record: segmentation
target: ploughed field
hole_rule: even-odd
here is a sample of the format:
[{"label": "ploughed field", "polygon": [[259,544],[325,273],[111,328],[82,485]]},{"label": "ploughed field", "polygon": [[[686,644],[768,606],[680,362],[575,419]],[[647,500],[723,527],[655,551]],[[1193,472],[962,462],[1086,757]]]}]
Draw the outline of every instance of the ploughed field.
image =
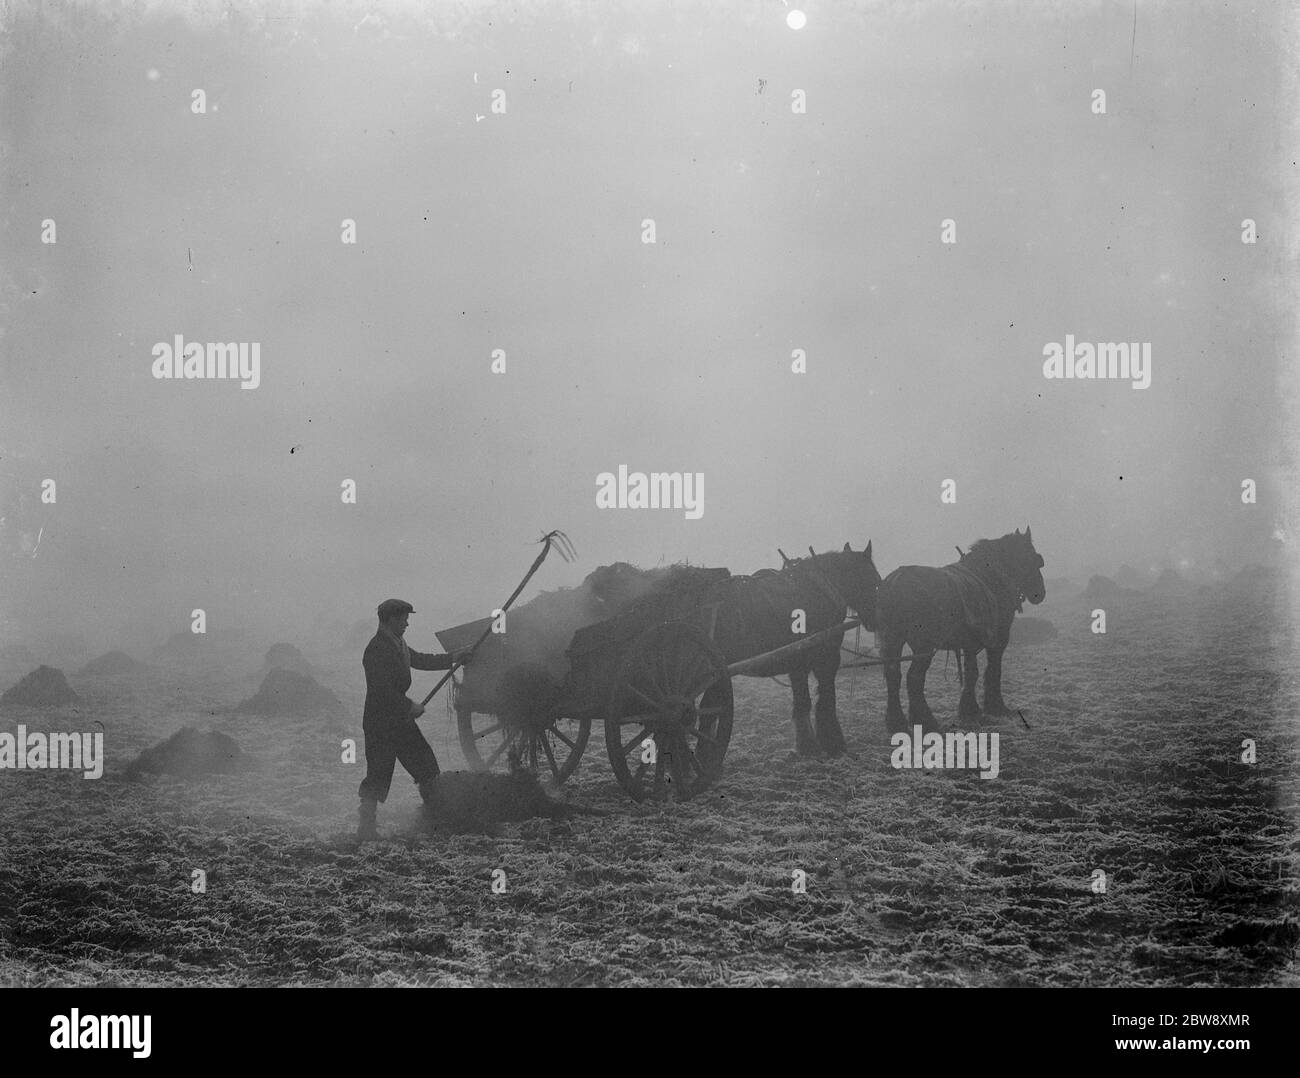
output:
[{"label": "ploughed field", "polygon": [[[166,681],[70,679],[82,702],[53,711],[14,707],[0,712],[0,729],[105,730],[106,776],[91,782],[74,773],[0,771],[0,982],[10,985],[436,984],[441,985],[1296,985],[1300,906],[1297,872],[1297,680],[1281,611],[1203,598],[1163,602],[1149,596],[1107,610],[1108,634],[1091,635],[1086,605],[1054,600],[1040,610],[1062,630],[1056,638],[1007,650],[1004,694],[1025,717],[983,723],[1000,734],[1000,775],[892,769],[879,669],[842,672],[839,709],[853,759],[792,760],[789,690],[767,680],[737,679],[736,726],[722,782],[695,801],[662,808],[629,803],[614,783],[597,726],[582,765],[561,796],[614,812],[610,817],[506,824],[503,837],[422,835],[417,828],[418,793],[400,768],[379,822],[386,841],[359,848],[351,838],[362,765],[340,763],[340,738],[360,735],[360,654],[322,665],[353,718],[274,717],[224,712],[248,692],[235,673]],[[260,769],[192,780],[123,781],[120,774],[136,755],[188,723],[227,732]],[[465,767],[445,710],[437,701],[421,721],[446,769]],[[929,699],[942,723],[954,725],[959,687],[941,655],[930,670]],[[1240,763],[1243,738],[1256,740],[1258,763]],[[807,894],[791,893],[794,869],[807,873]],[[206,872],[206,893],[192,893],[193,870]],[[493,869],[505,870],[505,893],[492,893]],[[425,692],[436,675],[418,674],[412,695]],[[1106,873],[1106,893],[1093,893],[1095,869]]]}]

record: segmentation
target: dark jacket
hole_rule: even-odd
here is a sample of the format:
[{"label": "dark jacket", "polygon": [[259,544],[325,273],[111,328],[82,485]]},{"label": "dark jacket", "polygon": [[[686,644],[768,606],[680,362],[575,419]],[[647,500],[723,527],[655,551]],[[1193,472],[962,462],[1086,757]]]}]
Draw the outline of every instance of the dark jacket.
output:
[{"label": "dark jacket", "polygon": [[448,654],[435,655],[418,652],[408,647],[410,667],[405,664],[398,644],[387,632],[378,631],[367,646],[363,658],[367,687],[362,726],[404,720],[411,711],[412,703],[405,695],[411,684],[410,669],[429,670],[449,670],[452,664],[452,656]]}]

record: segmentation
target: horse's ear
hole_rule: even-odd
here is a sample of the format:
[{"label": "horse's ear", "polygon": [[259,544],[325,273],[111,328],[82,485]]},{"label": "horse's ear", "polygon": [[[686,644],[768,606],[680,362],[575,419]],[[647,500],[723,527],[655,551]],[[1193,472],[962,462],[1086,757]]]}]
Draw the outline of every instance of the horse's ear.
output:
[{"label": "horse's ear", "polygon": [[1032,541],[1030,530],[1030,526],[1026,526],[1024,533],[1026,540]]},{"label": "horse's ear", "polygon": [[870,539],[865,548],[864,552],[869,559],[872,555],[872,545]]},{"label": "horse's ear", "polygon": [[843,548],[843,552],[851,552],[851,548],[850,543],[846,541]]},{"label": "horse's ear", "polygon": [[1020,529],[1017,528],[1014,534],[1018,536],[1018,535],[1022,534],[1021,533]]}]

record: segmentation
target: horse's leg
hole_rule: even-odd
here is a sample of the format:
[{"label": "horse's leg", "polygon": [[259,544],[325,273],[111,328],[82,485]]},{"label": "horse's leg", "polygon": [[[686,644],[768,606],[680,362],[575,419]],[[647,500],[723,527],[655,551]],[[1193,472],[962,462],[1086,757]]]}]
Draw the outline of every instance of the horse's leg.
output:
[{"label": "horse's leg", "polygon": [[[895,662],[886,662],[883,666],[884,677],[887,689],[886,729],[890,733],[906,732],[906,717],[901,707],[900,688],[902,678],[901,663]],[[882,636],[880,644],[880,657],[886,659],[897,659],[901,654],[903,641]]]},{"label": "horse's leg", "polygon": [[962,692],[959,705],[959,719],[967,721],[978,720],[982,715],[976,696],[976,689],[979,674],[977,649],[963,648],[964,668],[965,666]]},{"label": "horse's leg", "polygon": [[833,645],[814,659],[813,669],[817,677],[818,687],[815,718],[817,741],[820,748],[829,756],[841,756],[845,751],[846,746],[843,733],[837,717],[835,680],[840,661],[839,645]]},{"label": "horse's leg", "polygon": [[792,668],[789,676],[793,694],[793,721],[795,729],[795,751],[800,755],[815,755],[817,751],[817,742],[810,721],[812,701],[809,689],[809,669],[806,661],[799,659]]},{"label": "horse's leg", "polygon": [[1002,656],[1006,645],[995,648],[990,646],[987,650],[987,662],[985,674],[984,697],[984,711],[987,716],[1009,716],[1011,713],[1003,698],[1001,688]]},{"label": "horse's leg", "polygon": [[924,688],[926,675],[933,658],[933,654],[911,661],[907,677],[908,695],[909,699],[908,718],[911,725],[921,725],[926,733],[937,729],[937,723],[925,697]]}]

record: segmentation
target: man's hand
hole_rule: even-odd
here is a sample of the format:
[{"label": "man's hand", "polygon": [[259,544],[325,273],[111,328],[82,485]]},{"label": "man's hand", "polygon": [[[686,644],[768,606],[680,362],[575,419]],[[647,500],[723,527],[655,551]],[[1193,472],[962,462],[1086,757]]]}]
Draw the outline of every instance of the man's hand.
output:
[{"label": "man's hand", "polygon": [[412,720],[417,719],[423,715],[425,711],[425,707],[421,704],[415,703],[413,702],[409,716]]},{"label": "man's hand", "polygon": [[468,665],[473,651],[472,647],[462,648],[451,653],[454,663],[459,666]]}]

